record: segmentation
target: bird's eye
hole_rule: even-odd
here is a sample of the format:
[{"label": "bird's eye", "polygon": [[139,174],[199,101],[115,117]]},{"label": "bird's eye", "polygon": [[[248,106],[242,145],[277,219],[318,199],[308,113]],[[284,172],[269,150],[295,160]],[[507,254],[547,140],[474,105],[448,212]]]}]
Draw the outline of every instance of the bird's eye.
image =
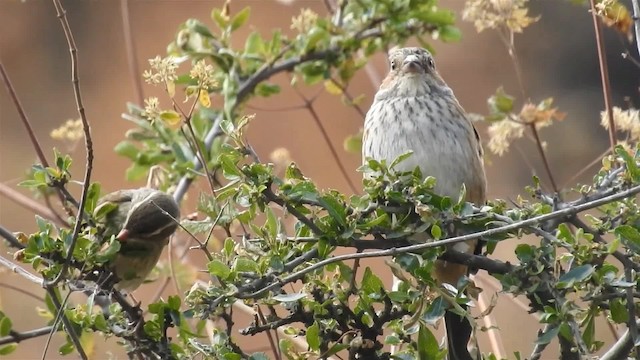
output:
[{"label": "bird's eye", "polygon": [[390,66],[391,70],[395,70],[397,66],[396,63],[395,59],[394,61],[393,59],[390,64]]},{"label": "bird's eye", "polygon": [[429,68],[433,69],[434,67],[435,69],[435,64],[432,58],[428,58],[428,64]]}]

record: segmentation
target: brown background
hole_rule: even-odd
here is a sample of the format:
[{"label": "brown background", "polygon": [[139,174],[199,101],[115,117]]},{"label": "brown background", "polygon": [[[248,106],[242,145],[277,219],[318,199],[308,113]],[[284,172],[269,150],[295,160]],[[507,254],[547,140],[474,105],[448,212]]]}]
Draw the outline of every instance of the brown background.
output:
[{"label": "brown background", "polygon": [[[529,96],[535,102],[552,95],[561,110],[569,113],[566,121],[542,131],[557,182],[562,185],[607,148],[607,135],[598,124],[602,101],[591,18],[586,8],[555,0],[532,2],[532,12],[543,18],[515,40],[523,63],[524,81]],[[85,108],[93,131],[96,157],[93,178],[107,190],[142,185],[126,183],[123,175],[129,161],[115,155],[112,151],[130,125],[119,117],[128,101],[136,101],[126,57],[119,0],[76,0],[64,2],[79,51],[79,72]],[[70,78],[68,49],[51,0],[0,0],[0,56],[48,156],[54,146],[68,152],[66,145],[49,139],[49,132],[67,119],[77,117]],[[462,22],[458,21],[464,35],[461,44],[432,43],[437,51],[436,61],[441,73],[469,112],[486,113],[486,99],[502,84],[508,93],[519,94],[510,59],[495,33],[488,30],[478,35],[470,24]],[[286,147],[304,172],[322,187],[349,191],[313,121],[306,110],[279,112],[247,109],[258,114],[249,132],[250,142],[264,160],[274,148]],[[140,68],[146,70],[148,58],[163,55],[179,24],[192,16],[215,28],[209,17],[211,9],[223,1],[168,1],[130,0],[130,16]],[[537,174],[547,183],[532,140],[522,140],[503,158],[488,154],[489,198],[514,199],[530,181],[531,174]],[[15,187],[36,158],[14,107],[4,89],[0,93],[0,182]],[[323,12],[322,1],[300,0],[287,5],[273,0],[233,0],[232,12],[250,4],[253,12],[248,25],[235,34],[235,44],[242,44],[249,31],[256,29],[266,36],[274,27],[289,31],[290,19],[305,6]],[[356,171],[361,157],[341,151],[342,139],[360,129],[363,120],[354,110],[340,105],[339,98],[324,93],[316,103],[316,109],[356,184],[360,176]],[[496,312],[507,350],[528,353],[539,326],[504,294]],[[638,71],[618,55],[624,50],[620,37],[606,30],[615,104],[624,105],[625,95],[637,99]],[[22,331],[41,326],[45,323],[34,310],[41,302],[0,286],[0,309],[12,316],[15,330]],[[11,230],[29,232],[35,229],[33,213],[2,197],[0,201],[0,223]],[[270,99],[251,102],[255,107],[274,109],[303,103],[293,91],[286,91]],[[376,89],[363,71],[350,86],[351,94],[364,94],[366,110]],[[23,343],[11,358],[40,358],[44,337]],[[18,285],[41,296],[42,291],[11,274],[1,273],[0,284]],[[71,152],[75,160],[73,175],[78,180],[82,179],[84,151],[81,146]],[[512,257],[512,248],[520,241],[514,239],[501,245],[495,256],[506,260]],[[375,69],[383,76],[386,69],[384,55],[374,58]],[[114,348],[97,339],[95,358]],[[48,358],[55,358],[62,337],[55,336]],[[442,6],[461,10],[462,0],[441,1]],[[254,338],[251,350],[264,349],[264,338]],[[137,292],[142,299],[155,291],[153,284]],[[203,264],[201,254],[192,256],[195,266]],[[580,177],[583,182],[589,182],[593,170]],[[386,269],[377,263],[376,268],[387,279]],[[485,285],[486,294],[493,294],[495,290]],[[158,92],[145,86],[146,95]],[[80,187],[72,184],[71,188],[76,194]],[[603,330],[603,341],[611,336]],[[482,123],[480,130],[483,134],[487,128]],[[310,89],[305,93],[312,94],[318,89]]]}]

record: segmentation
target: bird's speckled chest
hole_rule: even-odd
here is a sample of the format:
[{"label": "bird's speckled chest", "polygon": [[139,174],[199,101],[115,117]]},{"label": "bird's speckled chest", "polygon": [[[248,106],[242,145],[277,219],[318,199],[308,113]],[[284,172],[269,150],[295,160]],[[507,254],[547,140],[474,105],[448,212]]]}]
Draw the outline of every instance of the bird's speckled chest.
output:
[{"label": "bird's speckled chest", "polygon": [[376,100],[366,115],[363,145],[363,156],[379,160],[385,159],[388,163],[402,154],[412,150],[413,155],[397,166],[397,170],[410,171],[419,166],[424,176],[432,176],[437,179],[436,192],[456,198],[463,183],[469,185],[472,181],[476,181],[479,162],[475,140],[474,130],[453,97],[423,95],[417,96],[389,97]]}]

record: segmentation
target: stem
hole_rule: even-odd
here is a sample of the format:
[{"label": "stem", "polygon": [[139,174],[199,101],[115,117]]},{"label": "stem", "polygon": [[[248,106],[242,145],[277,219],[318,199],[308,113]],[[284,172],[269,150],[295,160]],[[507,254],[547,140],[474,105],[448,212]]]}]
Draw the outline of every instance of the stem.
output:
[{"label": "stem", "polygon": [[[612,155],[617,142],[616,137],[616,129],[612,109],[611,90],[608,71],[607,59],[605,53],[605,46],[602,31],[602,26],[595,7],[595,0],[590,0],[591,11],[595,33],[596,43],[600,67],[600,71],[605,107],[607,113],[609,126],[609,137]],[[638,23],[636,20],[636,30],[638,30]]]}]

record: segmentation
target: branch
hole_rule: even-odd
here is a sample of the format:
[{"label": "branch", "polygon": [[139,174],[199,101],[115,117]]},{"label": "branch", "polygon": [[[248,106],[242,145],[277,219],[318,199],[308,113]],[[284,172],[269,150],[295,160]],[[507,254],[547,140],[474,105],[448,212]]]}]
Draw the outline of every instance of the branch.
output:
[{"label": "branch", "polygon": [[48,282],[47,286],[55,286],[62,278],[68,269],[78,237],[82,223],[88,189],[89,188],[93,162],[93,146],[90,126],[87,120],[81,96],[78,74],[78,65],[77,50],[73,36],[66,17],[66,13],[59,0],[53,0],[57,15],[60,20],[69,48],[71,58],[72,74],[72,81],[77,108],[83,127],[86,152],[86,165],[81,194],[78,210],[78,214],[74,228],[66,260],[62,265],[62,268],[56,277],[53,281]]},{"label": "branch", "polygon": [[[609,137],[612,155],[617,142],[616,137],[616,128],[613,116],[611,94],[611,90],[609,78],[607,61],[601,23],[595,6],[595,0],[590,0],[590,4],[595,34],[598,56],[603,94],[606,112],[608,117]],[[638,29],[638,24],[636,20],[636,29]]]},{"label": "branch", "polygon": [[552,219],[566,219],[580,212],[587,210],[640,193],[640,184],[624,191],[619,192],[590,201],[586,201],[586,197],[577,201],[573,204],[568,204],[563,208],[550,213],[538,216],[525,220],[487,230],[432,242],[384,250],[350,254],[335,256],[318,262],[304,269],[294,273],[253,293],[241,295],[241,288],[232,295],[241,298],[248,298],[259,297],[263,295],[268,291],[283,285],[297,280],[306,274],[332,263],[348,260],[363,258],[368,258],[390,256],[395,256],[402,253],[417,252],[435,247],[447,245],[478,239],[482,237],[489,237],[519,229],[540,224]]},{"label": "branch", "polygon": [[[9,335],[4,337],[0,338],[0,345],[3,345],[13,343],[19,343],[22,341],[42,336],[47,335],[54,330],[53,326],[47,326],[40,328],[23,332],[10,331]],[[57,332],[61,329],[56,329]]]}]

